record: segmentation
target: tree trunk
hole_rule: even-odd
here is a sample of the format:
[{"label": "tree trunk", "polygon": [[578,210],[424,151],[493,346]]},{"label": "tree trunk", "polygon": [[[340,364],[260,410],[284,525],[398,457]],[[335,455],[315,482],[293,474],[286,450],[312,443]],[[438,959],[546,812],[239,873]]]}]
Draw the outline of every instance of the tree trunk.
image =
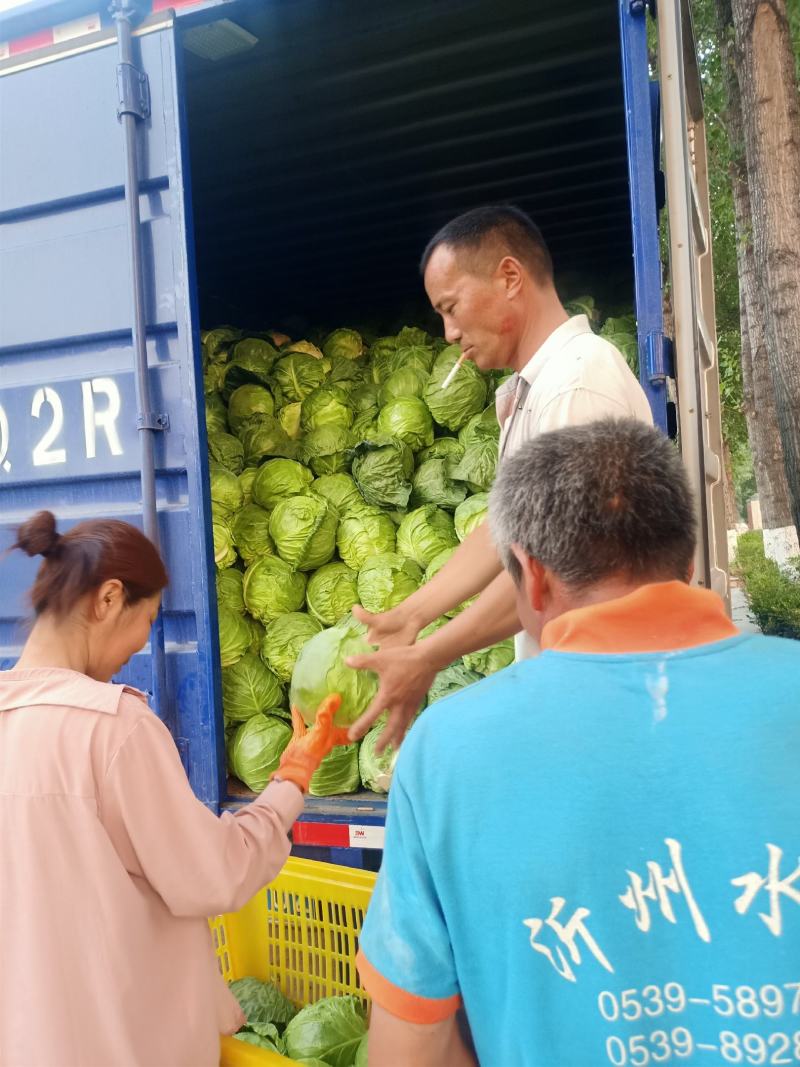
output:
[{"label": "tree trunk", "polygon": [[[761,288],[764,334],[789,491],[793,524],[800,529],[800,117],[792,44],[784,0],[731,0],[735,40],[736,67],[741,95],[744,140],[753,227],[754,273]],[[751,344],[754,372],[758,354]],[[748,319],[749,331],[759,318]]]},{"label": "tree trunk", "polygon": [[740,304],[743,405],[754,462],[754,470],[764,527],[771,529],[789,527],[793,522],[774,395],[763,330],[764,313],[755,264],[753,241],[753,225],[744,149],[744,136],[741,98],[733,53],[731,0],[716,0],[717,27],[721,66],[727,95],[726,123],[731,154],[730,171],[735,218]]},{"label": "tree trunk", "polygon": [[730,446],[723,438],[723,495],[725,506],[726,528],[731,531],[741,521],[738,510],[732,468],[732,460]]}]

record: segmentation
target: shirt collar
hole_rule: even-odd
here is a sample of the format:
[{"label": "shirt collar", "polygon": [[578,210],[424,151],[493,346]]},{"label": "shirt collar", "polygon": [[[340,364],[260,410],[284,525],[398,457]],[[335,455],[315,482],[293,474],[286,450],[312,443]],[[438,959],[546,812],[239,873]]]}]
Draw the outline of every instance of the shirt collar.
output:
[{"label": "shirt collar", "polygon": [[739,631],[726,615],[723,603],[717,594],[676,581],[644,585],[629,595],[567,612],[546,624],[541,635],[541,648],[561,652],[615,654],[675,651],[724,640],[738,635]]},{"label": "shirt collar", "polygon": [[0,712],[28,706],[47,705],[73,707],[116,715],[122,694],[128,692],[142,699],[147,699],[139,691],[126,686],[100,682],[78,672],[61,668],[36,668],[0,672]]},{"label": "shirt collar", "polygon": [[532,385],[548,361],[564,348],[567,343],[578,336],[592,333],[587,315],[577,315],[571,317],[555,329],[546,339],[519,373],[519,376]]}]

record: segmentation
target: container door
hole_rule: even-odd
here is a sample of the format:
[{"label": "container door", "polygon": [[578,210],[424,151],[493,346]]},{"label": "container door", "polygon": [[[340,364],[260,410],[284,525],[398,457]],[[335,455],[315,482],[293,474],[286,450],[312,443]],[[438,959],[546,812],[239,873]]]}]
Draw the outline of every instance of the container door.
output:
[{"label": "container door", "polygon": [[[41,508],[53,510],[63,531],[86,518],[115,517],[141,526],[140,456],[131,341],[132,297],[125,215],[123,133],[117,117],[118,56],[113,32],[99,34],[65,54],[37,52],[0,65],[0,549],[10,544],[16,524]],[[222,731],[214,724],[218,690],[217,639],[199,342],[193,298],[194,272],[179,56],[171,18],[140,27],[135,44],[137,65],[148,78],[150,116],[138,123],[148,356],[152,405],[165,427],[157,436],[156,457],[160,532],[171,580],[164,602],[168,692],[157,711],[173,732],[195,792],[207,804],[216,809],[223,789]],[[0,666],[11,666],[24,639],[25,596],[38,563],[15,553],[1,562]],[[125,667],[119,680],[149,692],[153,688],[149,646]]]}]

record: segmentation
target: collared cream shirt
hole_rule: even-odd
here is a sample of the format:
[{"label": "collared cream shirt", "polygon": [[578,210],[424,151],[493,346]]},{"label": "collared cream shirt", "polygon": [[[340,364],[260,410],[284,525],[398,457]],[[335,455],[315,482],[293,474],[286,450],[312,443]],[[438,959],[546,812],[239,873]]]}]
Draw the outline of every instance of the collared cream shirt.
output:
[{"label": "collared cream shirt", "polygon": [[[503,461],[515,453],[521,446],[540,433],[593,421],[604,417],[635,418],[652,425],[652,413],[644,391],[619,351],[608,341],[593,333],[585,314],[571,318],[553,331],[521,371],[499,388],[495,398],[498,420],[501,427],[500,450]],[[539,646],[527,633],[520,633],[516,640],[517,659],[538,654]]]}]

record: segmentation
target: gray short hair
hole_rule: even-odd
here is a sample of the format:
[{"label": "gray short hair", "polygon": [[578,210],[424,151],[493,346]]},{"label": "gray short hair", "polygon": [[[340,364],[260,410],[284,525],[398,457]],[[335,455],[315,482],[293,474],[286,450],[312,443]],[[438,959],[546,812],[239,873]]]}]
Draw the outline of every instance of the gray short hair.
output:
[{"label": "gray short hair", "polygon": [[492,534],[504,565],[518,583],[522,572],[510,546],[516,544],[569,585],[582,589],[615,574],[654,580],[685,579],[694,553],[696,534],[692,495],[684,467],[674,444],[661,433],[637,420],[604,420],[541,434],[503,462],[491,493],[489,512]]}]

